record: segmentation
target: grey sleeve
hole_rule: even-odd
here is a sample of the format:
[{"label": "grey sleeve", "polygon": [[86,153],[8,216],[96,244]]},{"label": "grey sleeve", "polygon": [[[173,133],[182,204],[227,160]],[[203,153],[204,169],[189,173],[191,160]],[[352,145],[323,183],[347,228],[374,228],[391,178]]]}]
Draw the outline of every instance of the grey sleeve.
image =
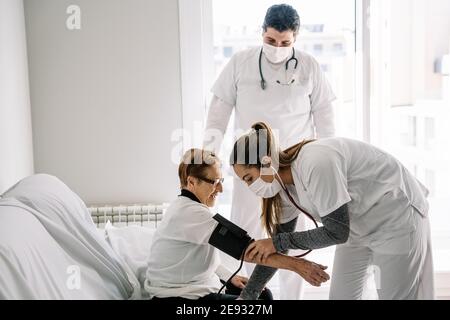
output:
[{"label": "grey sleeve", "polygon": [[304,250],[324,248],[330,246],[345,243],[348,239],[350,228],[348,209],[346,203],[345,205],[326,216],[322,218],[322,222],[323,226],[312,230],[301,232],[291,232],[279,233],[273,237],[274,246],[278,251],[284,251],[290,249],[302,249]]},{"label": "grey sleeve", "polygon": [[[241,292],[240,297],[245,300],[257,300],[257,299],[268,282],[273,276],[277,270],[277,269],[260,265],[257,265],[251,275],[249,280],[247,284]],[[294,232],[297,222],[297,218],[287,223],[279,225],[277,228],[277,233],[290,232]],[[286,251],[282,253],[288,253]]]}]

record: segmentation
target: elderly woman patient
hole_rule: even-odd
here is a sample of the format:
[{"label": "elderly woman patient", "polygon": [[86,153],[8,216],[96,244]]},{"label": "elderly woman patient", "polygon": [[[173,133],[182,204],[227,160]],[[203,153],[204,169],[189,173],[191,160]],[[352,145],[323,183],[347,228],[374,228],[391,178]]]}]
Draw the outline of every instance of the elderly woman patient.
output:
[{"label": "elderly woman patient", "polygon": [[[220,166],[220,161],[212,152],[195,149],[190,149],[183,157],[178,170],[181,188],[181,195],[168,207],[161,224],[156,231],[151,247],[145,284],[145,288],[153,299],[193,299],[232,300],[237,298],[247,282],[247,278],[237,275],[232,278],[230,284],[224,294],[217,293],[222,286],[221,281],[226,281],[234,273],[221,265],[218,250],[208,243],[209,238],[218,224],[209,208],[214,206],[216,198],[222,191],[222,176]],[[324,266],[305,260],[276,253],[269,256],[264,265],[275,268],[286,269],[297,273],[313,285],[318,286],[329,279]],[[259,299],[272,299],[270,291],[265,288]],[[250,260],[245,260],[249,262],[257,262]]]}]

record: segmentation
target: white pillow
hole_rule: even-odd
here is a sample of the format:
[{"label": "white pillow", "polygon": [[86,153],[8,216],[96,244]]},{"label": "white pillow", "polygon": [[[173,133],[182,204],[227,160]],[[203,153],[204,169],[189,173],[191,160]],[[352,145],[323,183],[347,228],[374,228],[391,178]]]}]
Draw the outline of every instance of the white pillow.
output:
[{"label": "white pillow", "polygon": [[144,283],[146,275],[147,266],[147,262],[154,233],[155,233],[155,229],[138,226],[130,226],[117,228],[108,223],[105,226],[105,235],[112,248],[123,260],[130,268],[131,270],[136,276],[141,286],[142,297],[144,298],[148,296],[144,289]]}]

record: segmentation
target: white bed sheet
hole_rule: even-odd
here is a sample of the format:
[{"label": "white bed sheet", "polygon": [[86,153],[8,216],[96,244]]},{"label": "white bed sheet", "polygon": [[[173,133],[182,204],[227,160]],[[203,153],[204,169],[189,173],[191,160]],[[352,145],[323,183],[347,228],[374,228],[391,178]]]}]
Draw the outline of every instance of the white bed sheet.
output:
[{"label": "white bed sheet", "polygon": [[105,227],[105,237],[115,252],[120,256],[131,272],[135,275],[139,282],[141,289],[141,293],[142,299],[150,299],[149,294],[144,289],[144,284],[146,276],[147,264],[151,245],[155,229],[138,226],[130,226],[117,228],[108,223]]},{"label": "white bed sheet", "polygon": [[[40,174],[25,178],[1,196],[0,203],[0,299],[141,299],[140,286],[137,279],[123,260],[99,234],[91,219],[88,211],[82,200],[63,183],[53,176]],[[73,282],[79,268],[80,282]]]}]

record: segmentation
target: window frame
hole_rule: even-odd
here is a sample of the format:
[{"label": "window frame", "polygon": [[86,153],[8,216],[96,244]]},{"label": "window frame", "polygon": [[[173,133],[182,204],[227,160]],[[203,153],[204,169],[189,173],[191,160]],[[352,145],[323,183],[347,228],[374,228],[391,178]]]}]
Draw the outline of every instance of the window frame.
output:
[{"label": "window frame", "polygon": [[205,127],[207,106],[207,99],[209,96],[210,84],[213,78],[214,66],[212,15],[212,0],[178,0],[179,18],[180,64],[181,68],[182,114],[183,136],[183,150],[194,147],[201,148],[203,143],[202,139],[203,129]]}]

